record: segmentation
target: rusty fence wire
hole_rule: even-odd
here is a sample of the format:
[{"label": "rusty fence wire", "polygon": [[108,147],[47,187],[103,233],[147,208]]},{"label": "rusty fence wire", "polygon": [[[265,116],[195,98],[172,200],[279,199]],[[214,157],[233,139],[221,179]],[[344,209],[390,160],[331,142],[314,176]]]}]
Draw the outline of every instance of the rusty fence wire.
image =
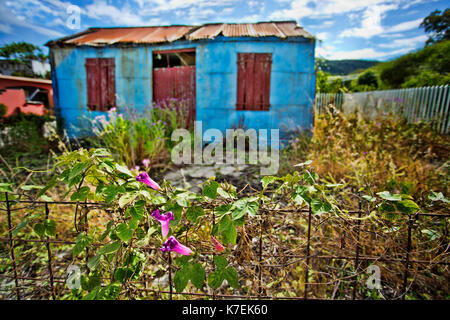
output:
[{"label": "rusty fence wire", "polygon": [[[266,207],[259,210],[259,214],[239,229],[237,243],[229,260],[238,272],[241,289],[233,289],[225,285],[214,291],[205,284],[204,291],[189,287],[180,293],[175,292],[173,280],[176,269],[171,256],[150,245],[144,248],[148,264],[163,266],[143,273],[141,277],[122,288],[121,297],[128,298],[173,299],[363,299],[447,298],[449,294],[449,241],[447,224],[450,214],[422,212],[403,216],[395,223],[373,221],[360,201],[359,208],[347,211],[346,215],[314,215],[310,209]],[[98,226],[98,222],[108,218],[108,207],[105,203],[60,201],[11,200],[11,194],[5,193],[0,208],[0,297],[4,299],[65,299],[70,291],[67,287],[67,269],[74,264],[85,264],[92,255],[87,248],[83,261],[72,257],[71,246],[75,244],[74,239],[79,233]],[[36,234],[16,232],[25,214],[29,216],[37,212],[41,213],[36,219],[51,219],[68,227],[64,233],[50,238],[46,236],[39,238]],[[209,271],[214,269],[212,258],[216,253],[211,249],[200,257]],[[36,261],[44,261],[45,265],[37,266]]]}]

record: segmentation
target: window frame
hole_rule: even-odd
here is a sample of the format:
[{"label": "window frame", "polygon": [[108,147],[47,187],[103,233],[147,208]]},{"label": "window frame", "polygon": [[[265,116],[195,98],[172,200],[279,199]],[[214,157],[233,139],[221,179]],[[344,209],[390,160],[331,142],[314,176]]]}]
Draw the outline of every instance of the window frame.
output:
[{"label": "window frame", "polygon": [[272,53],[243,53],[237,52],[237,93],[236,110],[257,111],[266,111],[270,109],[270,89],[272,60]]},{"label": "window frame", "polygon": [[86,77],[87,97],[87,106],[90,111],[107,111],[116,106],[116,97],[115,74],[115,58],[85,58]]}]

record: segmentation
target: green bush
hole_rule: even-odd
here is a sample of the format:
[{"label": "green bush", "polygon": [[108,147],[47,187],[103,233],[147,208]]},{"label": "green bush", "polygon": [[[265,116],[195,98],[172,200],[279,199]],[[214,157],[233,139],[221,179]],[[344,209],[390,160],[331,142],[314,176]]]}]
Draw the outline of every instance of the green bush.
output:
[{"label": "green bush", "polygon": [[124,108],[124,113],[119,113],[116,108],[111,109],[107,115],[102,115],[98,116],[92,121],[95,137],[90,139],[94,146],[103,147],[111,150],[116,160],[130,167],[134,167],[142,164],[143,159],[149,159],[152,164],[160,162],[165,162],[170,156],[169,150],[173,147],[170,137],[175,129],[180,128],[184,128],[186,119],[185,110],[187,109],[183,101],[175,99],[170,99],[164,103],[146,108],[144,111],[138,114],[135,109]]},{"label": "green bush", "polygon": [[50,116],[40,116],[32,114],[25,114],[21,113],[2,118],[0,119],[0,129],[2,132],[2,140],[4,144],[2,148],[5,152],[1,152],[10,155],[24,153],[41,153],[49,149],[49,145],[46,139],[43,138],[42,133],[42,128],[45,122],[54,119]]},{"label": "green bush", "polygon": [[0,103],[0,117],[6,116],[5,115],[7,111],[7,108],[4,104]]},{"label": "green bush", "polygon": [[[418,76],[424,72],[428,72],[434,74],[439,74],[448,80],[448,75],[450,72],[450,57],[448,53],[450,50],[450,41],[445,41],[428,46],[416,52],[410,53],[392,61],[379,64],[376,68],[380,70],[380,79],[390,88],[398,88],[402,87],[404,83],[408,81],[414,77]],[[430,82],[432,83],[427,85],[440,85],[442,82]],[[436,77],[432,78],[428,77],[428,80],[433,79],[441,81],[443,79]]]},{"label": "green bush", "polygon": [[357,80],[357,84],[360,86],[367,86],[374,89],[378,88],[378,78],[375,72],[369,70],[363,73],[359,76]]},{"label": "green bush", "polygon": [[419,74],[415,76],[411,76],[407,81],[402,84],[402,88],[409,88],[429,86],[440,86],[450,84],[450,74],[440,74],[434,71],[426,70],[422,70]]}]

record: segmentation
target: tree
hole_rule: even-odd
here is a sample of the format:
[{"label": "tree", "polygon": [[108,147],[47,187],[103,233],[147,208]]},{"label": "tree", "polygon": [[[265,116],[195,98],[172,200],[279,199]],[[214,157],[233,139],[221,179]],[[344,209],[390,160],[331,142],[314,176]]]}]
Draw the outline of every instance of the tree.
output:
[{"label": "tree", "polygon": [[370,87],[375,89],[378,88],[378,79],[376,74],[375,73],[375,72],[369,70],[360,75],[357,79],[357,84],[361,86],[361,85]]},{"label": "tree", "polygon": [[0,56],[8,59],[15,60],[21,63],[31,63],[31,60],[36,60],[45,61],[48,57],[44,55],[39,47],[27,42],[12,42],[11,44],[7,44],[0,48]]},{"label": "tree", "polygon": [[[450,52],[450,41],[446,40],[428,46],[415,52],[412,52],[402,56],[394,60],[382,63],[377,67],[379,71],[380,77],[382,84],[388,88],[401,88],[406,81],[409,81],[408,86],[411,86],[414,81],[410,79],[416,77],[424,71],[430,71],[430,73],[421,75],[421,79],[426,79],[427,83],[433,79],[439,80],[433,85],[440,85],[443,79],[447,78],[450,71],[450,55],[447,53]],[[446,76],[443,78],[437,77],[436,74],[440,74]]]},{"label": "tree", "polygon": [[13,42],[2,47],[0,47],[0,57],[2,57],[10,60],[14,63],[27,65],[27,71],[17,71],[11,74],[17,76],[36,77],[40,77],[42,75],[34,74],[32,70],[32,60],[37,60],[43,63],[48,60],[48,56],[45,55],[39,47],[30,43],[24,42]]},{"label": "tree", "polygon": [[419,26],[424,28],[426,33],[430,34],[430,38],[426,41],[426,45],[427,45],[439,42],[446,40],[450,40],[450,8],[447,8],[442,14],[440,10],[435,10],[426,17]]}]

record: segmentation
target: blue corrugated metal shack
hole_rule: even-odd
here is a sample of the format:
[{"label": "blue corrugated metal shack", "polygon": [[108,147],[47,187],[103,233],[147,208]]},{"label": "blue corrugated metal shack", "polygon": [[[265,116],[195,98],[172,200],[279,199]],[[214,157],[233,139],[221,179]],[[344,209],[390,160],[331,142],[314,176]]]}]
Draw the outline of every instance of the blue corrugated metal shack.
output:
[{"label": "blue corrugated metal shack", "polygon": [[199,26],[178,26],[99,28],[91,28],[83,32],[49,42],[50,54],[56,111],[64,120],[65,127],[70,136],[80,136],[85,125],[82,118],[104,114],[112,106],[134,108],[138,112],[157,100],[175,94],[170,85],[185,85],[180,91],[193,101],[191,117],[202,122],[203,130],[214,128],[224,131],[229,128],[279,129],[282,137],[293,130],[312,127],[315,86],[314,57],[315,39],[294,21],[280,21],[242,24],[207,24]]}]

